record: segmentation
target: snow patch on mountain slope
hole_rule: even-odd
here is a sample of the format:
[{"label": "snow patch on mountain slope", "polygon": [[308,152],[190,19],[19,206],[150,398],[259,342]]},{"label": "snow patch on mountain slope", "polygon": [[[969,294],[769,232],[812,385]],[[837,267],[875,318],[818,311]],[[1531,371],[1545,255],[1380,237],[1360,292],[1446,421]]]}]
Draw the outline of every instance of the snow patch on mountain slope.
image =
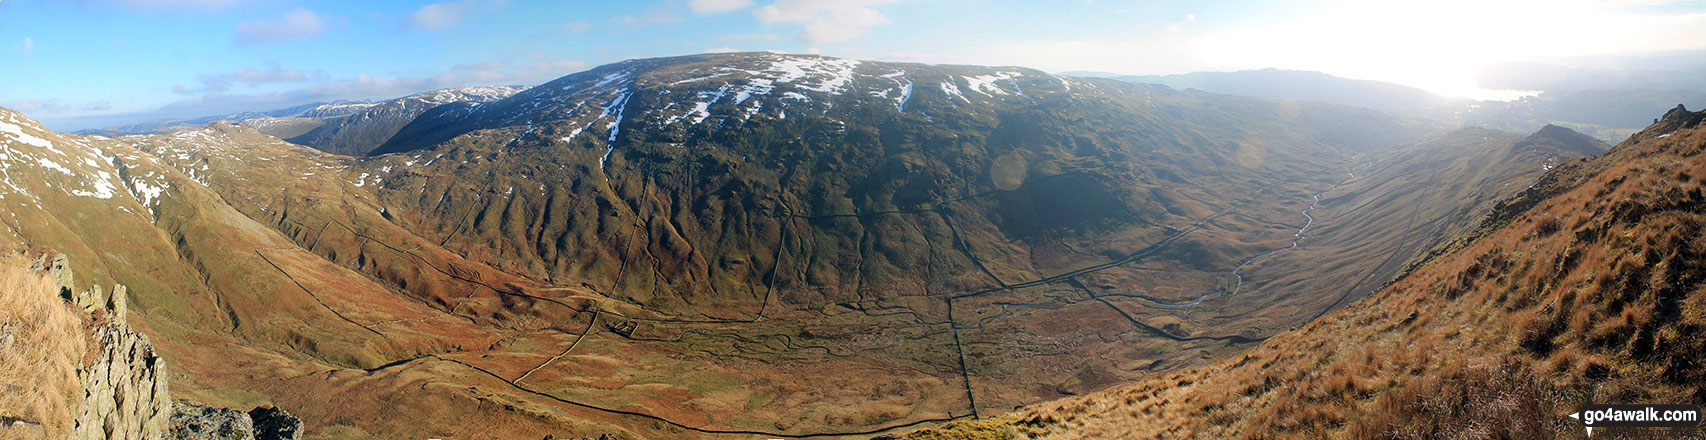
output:
[{"label": "snow patch on mountain slope", "polygon": [[958,98],[964,102],[969,103],[969,98],[965,97],[961,92],[959,86],[950,79],[941,83],[940,87],[946,96]]},{"label": "snow patch on mountain slope", "polygon": [[[906,77],[906,71],[900,71],[898,72],[882,75],[881,77],[889,79],[895,82],[899,90],[899,95],[896,99],[896,103],[897,111],[904,112],[905,106],[912,94],[913,84],[910,79]],[[888,97],[890,91],[895,89],[885,89],[880,93],[873,92],[873,96]]]},{"label": "snow patch on mountain slope", "polygon": [[53,149],[52,143],[43,138],[26,133],[22,131],[22,126],[7,122],[0,122],[0,134],[5,134],[20,142],[42,148]]},{"label": "snow patch on mountain slope", "polygon": [[997,82],[1005,80],[1014,85],[1016,91],[1018,86],[1012,80],[1020,75],[1018,72],[998,72],[993,74],[961,77],[967,81],[970,90],[992,97],[996,95],[1011,95],[1007,91],[1000,88]]}]

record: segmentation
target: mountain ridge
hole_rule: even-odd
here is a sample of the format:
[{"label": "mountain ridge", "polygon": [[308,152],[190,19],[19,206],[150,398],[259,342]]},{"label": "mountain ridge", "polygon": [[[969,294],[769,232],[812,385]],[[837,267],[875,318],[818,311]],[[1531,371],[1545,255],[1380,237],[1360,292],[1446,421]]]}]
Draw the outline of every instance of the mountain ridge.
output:
[{"label": "mountain ridge", "polygon": [[[1294,259],[1343,268],[1340,278],[1379,278],[1375,260],[1349,257],[1360,244],[1390,249],[1422,230],[1389,220],[1407,215],[1461,221],[1448,213],[1479,210],[1450,197],[1422,198],[1441,212],[1355,215],[1405,181],[1365,189],[1358,179],[1405,175],[1409,162],[1373,168],[1378,158],[1411,150],[1426,127],[1372,111],[1317,103],[1278,102],[1104,80],[1065,78],[1022,68],[926,65],[750,53],[631,61],[594,68],[492,103],[441,105],[442,128],[416,117],[412,131],[441,133],[394,153],[352,158],[291,144],[245,126],[225,124],[167,135],[79,136],[51,133],[32,124],[0,142],[15,153],[5,176],[30,195],[0,188],[0,197],[34,202],[18,209],[17,240],[64,249],[96,278],[128,281],[135,317],[182,371],[185,396],[233,408],[275,403],[313,421],[309,430],[410,436],[571,434],[652,437],[882,433],[1088,392],[1233,354],[1337,306],[1332,297],[1304,295]],[[1546,155],[1486,160],[1525,173],[1543,167]],[[478,414],[479,427],[436,416],[453,412]],[[84,240],[134,243],[119,249],[90,250]],[[1511,173],[1484,185],[1517,185],[1525,174]],[[371,401],[331,398],[351,391],[378,397]]]},{"label": "mountain ridge", "polygon": [[[949,424],[950,432],[920,431],[913,438],[984,434],[1014,435],[1025,438],[1182,437],[1315,438],[1341,436],[1363,438],[1485,436],[1574,436],[1584,430],[1569,414],[1588,402],[1683,402],[1699,405],[1706,396],[1696,384],[1705,373],[1697,362],[1701,339],[1681,336],[1702,327],[1699,314],[1688,313],[1706,298],[1700,255],[1701,206],[1706,203],[1699,171],[1706,160],[1706,115],[1678,108],[1600,157],[1565,161],[1515,198],[1501,202],[1480,231],[1448,253],[1436,256],[1365,300],[1265,342],[1262,347],[1215,364],[1085,396],[1024,408],[988,422]],[[1620,428],[1600,435],[1698,435],[1697,428],[1655,429]]]}]

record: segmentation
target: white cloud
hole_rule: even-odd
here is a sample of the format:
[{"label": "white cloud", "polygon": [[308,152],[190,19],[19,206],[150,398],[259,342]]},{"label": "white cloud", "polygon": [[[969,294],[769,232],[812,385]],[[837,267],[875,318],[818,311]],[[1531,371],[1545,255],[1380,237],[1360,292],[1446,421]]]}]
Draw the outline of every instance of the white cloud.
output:
[{"label": "white cloud", "polygon": [[416,29],[431,31],[440,31],[461,23],[463,19],[482,9],[493,9],[501,7],[505,4],[507,0],[463,0],[431,4],[420,7],[406,17],[406,24]]},{"label": "white cloud", "polygon": [[781,35],[774,33],[759,33],[755,34],[736,34],[726,35],[718,37],[719,41],[726,43],[755,42],[770,41],[775,41],[780,39]]},{"label": "white cloud", "polygon": [[35,48],[35,41],[30,37],[26,37],[14,46],[15,50],[20,53],[27,54],[31,53]]},{"label": "white cloud", "polygon": [[110,0],[110,1],[134,7],[153,7],[176,8],[186,7],[207,8],[222,7],[245,2],[245,0]]},{"label": "white cloud", "polygon": [[[165,105],[157,109],[138,113],[105,115],[102,123],[86,122],[87,127],[158,119],[195,117],[247,111],[259,111],[281,108],[313,102],[343,99],[388,99],[436,89],[484,85],[520,85],[541,83],[591,67],[589,63],[573,60],[562,60],[536,53],[511,61],[492,61],[457,65],[445,71],[425,76],[380,76],[365,74],[331,80],[321,75],[304,75],[314,82],[292,90],[246,93],[230,93],[226,90],[190,90],[200,95]],[[295,77],[291,69],[269,69],[240,69],[204,77],[228,78],[233,82],[244,82],[244,78],[262,83],[275,79],[284,80]],[[38,107],[50,105],[57,109],[71,109],[71,104],[55,101],[32,104]]]},{"label": "white cloud", "polygon": [[632,26],[636,26],[652,24],[672,23],[681,21],[682,17],[669,9],[661,7],[649,10],[643,15],[639,16],[627,15],[617,16],[612,18],[612,22]]},{"label": "white cloud", "polygon": [[23,113],[34,115],[61,115],[71,113],[96,112],[110,110],[111,106],[110,101],[104,100],[80,103],[67,102],[60,99],[30,99],[7,102],[4,106]]},{"label": "white cloud", "polygon": [[239,24],[237,39],[239,44],[245,44],[270,40],[311,37],[323,33],[327,27],[325,20],[313,11],[303,8],[297,8],[277,18],[261,20],[246,21]]},{"label": "white cloud", "polygon": [[591,24],[583,20],[552,26],[549,28],[554,31],[562,31],[572,33],[580,33],[591,29]]},{"label": "white cloud", "polygon": [[175,93],[184,94],[191,94],[228,91],[233,83],[243,83],[251,87],[265,84],[299,82],[308,80],[310,76],[299,70],[293,68],[289,69],[283,68],[277,61],[269,61],[264,69],[254,69],[239,67],[230,72],[198,76],[198,81],[202,84],[198,89],[179,85],[172,88]]},{"label": "white cloud", "polygon": [[830,44],[847,42],[865,35],[873,27],[890,24],[890,20],[879,11],[876,7],[894,3],[900,0],[777,0],[771,4],[755,9],[754,14],[764,25],[787,24],[798,24],[802,26],[796,37],[809,44]]},{"label": "white cloud", "polygon": [[689,0],[688,4],[689,8],[693,13],[703,15],[726,13],[749,8],[754,5],[753,0]]}]

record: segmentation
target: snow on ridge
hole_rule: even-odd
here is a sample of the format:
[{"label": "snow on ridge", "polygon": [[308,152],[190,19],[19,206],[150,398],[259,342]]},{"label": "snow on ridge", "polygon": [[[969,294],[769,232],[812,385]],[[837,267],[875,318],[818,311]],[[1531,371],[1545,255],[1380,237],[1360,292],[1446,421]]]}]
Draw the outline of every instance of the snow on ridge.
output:
[{"label": "snow on ridge", "polygon": [[[614,120],[605,127],[609,131],[608,142],[615,142],[620,131],[620,124],[628,101],[632,94],[624,89],[619,96],[612,101],[609,105],[605,106],[599,119],[615,114]],[[615,113],[610,112],[611,108],[616,108]]]},{"label": "snow on ridge", "polygon": [[[784,56],[775,58],[764,72],[777,74],[775,83],[792,83],[796,88],[831,94],[841,94],[854,77],[854,71],[862,63],[857,60],[852,60],[816,57]],[[809,79],[821,79],[814,84],[803,81]]]},{"label": "snow on ridge", "polygon": [[952,97],[957,97],[966,102],[969,103],[969,99],[963,95],[959,89],[959,86],[950,79],[941,83],[940,87],[943,91],[945,95]]},{"label": "snow on ridge", "polygon": [[1033,106],[1037,105],[1036,101],[1032,98],[1025,94],[1019,86],[1014,78],[1010,77],[1006,79],[1009,84],[1014,88],[1015,93],[1024,98],[1028,100]]},{"label": "snow on ridge", "polygon": [[[898,72],[882,75],[880,76],[894,81],[900,89],[900,95],[897,99],[896,103],[897,111],[903,112],[906,104],[912,95],[913,85],[912,81],[906,77],[906,71],[898,71]],[[886,97],[889,90],[884,90],[880,96]]]},{"label": "snow on ridge", "polygon": [[1071,91],[1071,86],[1068,82],[1066,78],[1060,76],[1050,75],[1060,82],[1063,87],[1064,91],[1069,92]]},{"label": "snow on ridge", "polygon": [[22,131],[22,126],[6,122],[0,122],[0,134],[5,134],[10,135],[17,141],[42,148],[53,149],[52,143],[43,138],[26,133]]},{"label": "snow on ridge", "polygon": [[624,70],[608,74],[603,77],[595,84],[590,88],[594,89],[601,88],[610,84],[620,81],[629,77],[634,73],[630,70]]},{"label": "snow on ridge", "polygon": [[734,103],[738,106],[751,97],[755,95],[764,95],[769,93],[774,90],[774,83],[771,79],[758,77],[754,77],[749,79],[747,84],[738,90],[734,98]]},{"label": "snow on ridge", "polygon": [[[702,81],[732,74],[734,72],[727,72],[717,73],[704,76],[686,79],[673,82],[668,84],[670,86],[676,86],[684,84]],[[736,69],[730,69],[737,71],[743,71]]]},{"label": "snow on ridge", "polygon": [[36,158],[37,165],[47,168],[54,169],[71,176],[76,176],[77,174],[72,172],[71,170],[56,162],[43,158]]},{"label": "snow on ridge", "polygon": [[974,76],[962,76],[968,83],[967,89],[992,97],[996,95],[1011,95],[1007,91],[1002,89],[997,85],[997,81],[1005,80],[1014,85],[1016,91],[1017,86],[1013,79],[1021,75],[1019,72],[996,72],[998,73]]},{"label": "snow on ridge", "polygon": [[701,100],[694,103],[694,108],[684,114],[671,117],[665,124],[672,124],[684,118],[693,117],[692,123],[697,124],[710,117],[709,107],[718,102],[728,94],[730,88],[729,84],[725,83],[714,92],[704,91],[698,93],[696,98],[711,98],[707,101]]},{"label": "snow on ridge", "polygon": [[[145,207],[153,209],[157,208],[158,203],[160,196],[170,183],[160,182],[158,186],[134,177],[127,182],[127,188],[134,197]],[[145,177],[152,177],[154,173],[150,171]]]}]

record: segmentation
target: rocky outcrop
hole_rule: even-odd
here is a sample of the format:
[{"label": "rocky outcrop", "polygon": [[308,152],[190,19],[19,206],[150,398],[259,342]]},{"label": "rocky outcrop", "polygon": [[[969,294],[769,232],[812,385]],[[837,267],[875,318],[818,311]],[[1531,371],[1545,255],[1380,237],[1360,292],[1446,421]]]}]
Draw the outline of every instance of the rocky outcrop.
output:
[{"label": "rocky outcrop", "polygon": [[[73,294],[73,278],[63,255],[35,258],[30,270],[46,276],[54,285],[59,297],[85,314],[86,340],[90,349],[76,375],[82,390],[80,401],[74,402],[69,438],[77,440],[162,439],[294,439],[302,429],[302,422],[285,411],[267,405],[248,412],[173,402],[170,396],[165,362],[155,351],[148,337],[132,329],[127,323],[127,289],[122,285],[115,286],[109,294],[98,286]],[[25,422],[0,425],[0,434],[42,431]],[[27,438],[43,437],[23,435]]]},{"label": "rocky outcrop", "polygon": [[118,284],[108,296],[99,285],[72,295],[73,279],[63,255],[37,260],[33,268],[46,274],[56,285],[61,297],[88,314],[88,337],[90,352],[83,367],[76,372],[83,391],[81,402],[73,411],[72,439],[163,439],[172,410],[164,362],[155,351],[147,336],[134,331],[127,324],[126,288]]},{"label": "rocky outcrop", "polygon": [[298,438],[304,426],[302,421],[285,410],[269,406],[254,408],[248,414],[253,422],[257,439],[264,440],[290,440]]},{"label": "rocky outcrop", "polygon": [[174,440],[251,440],[256,439],[254,425],[249,415],[242,411],[181,403],[176,403],[176,413],[172,417],[172,426],[169,437]]},{"label": "rocky outcrop", "polygon": [[[123,314],[114,314],[106,323],[99,323],[92,329],[96,359],[78,374],[85,392],[82,406],[74,421],[73,439],[155,439],[163,437],[168,419],[172,413],[164,362],[155,352],[147,337],[131,330],[120,318]],[[113,293],[122,295],[123,289],[119,288]]]},{"label": "rocky outcrop", "polygon": [[297,439],[303,427],[302,421],[286,411],[269,406],[258,407],[246,413],[236,410],[181,403],[176,403],[176,414],[172,416],[170,438],[176,440],[288,440]]}]

